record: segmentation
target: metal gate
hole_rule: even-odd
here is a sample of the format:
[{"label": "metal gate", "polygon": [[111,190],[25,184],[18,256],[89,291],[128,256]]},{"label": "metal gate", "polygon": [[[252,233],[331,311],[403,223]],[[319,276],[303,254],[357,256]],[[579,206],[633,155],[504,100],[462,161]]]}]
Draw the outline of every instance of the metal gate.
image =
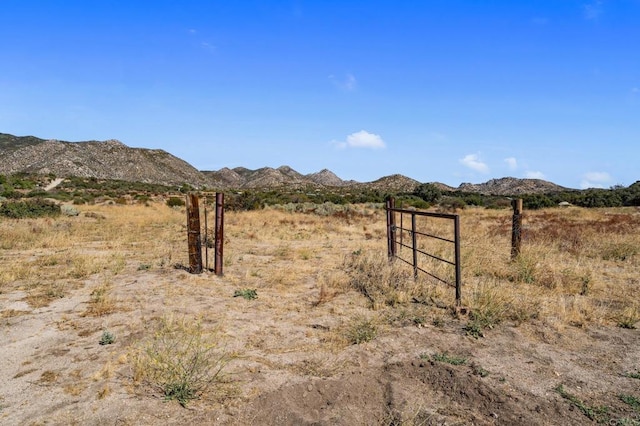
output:
[{"label": "metal gate", "polygon": [[[414,277],[417,278],[419,271],[424,273],[436,280],[451,286],[455,286],[455,294],[456,306],[461,306],[461,274],[460,251],[460,224],[459,215],[433,212],[426,212],[409,209],[395,208],[395,199],[389,198],[386,202],[388,255],[390,259],[398,259],[412,266],[414,270]],[[448,235],[439,235],[419,230],[418,219],[422,217],[448,221],[452,227]],[[454,271],[453,278],[444,278],[429,270],[424,266],[425,260],[438,262],[442,262],[452,267]],[[451,251],[448,256],[430,251],[425,245],[425,240],[431,240],[450,247]]]}]

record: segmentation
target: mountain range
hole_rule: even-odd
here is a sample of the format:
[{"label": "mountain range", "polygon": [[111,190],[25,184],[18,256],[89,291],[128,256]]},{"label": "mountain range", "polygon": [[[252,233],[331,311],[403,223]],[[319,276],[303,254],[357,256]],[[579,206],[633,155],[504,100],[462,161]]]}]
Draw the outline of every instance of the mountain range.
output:
[{"label": "mountain range", "polygon": [[[77,176],[160,184],[171,186],[187,184],[199,188],[205,187],[218,190],[239,189],[271,189],[281,187],[343,187],[378,190],[388,192],[411,192],[423,182],[398,174],[383,177],[371,182],[345,181],[329,170],[324,169],[316,173],[302,174],[287,166],[275,168],[265,167],[255,170],[239,167],[231,169],[226,167],[216,171],[200,171],[185,161],[163,150],[129,147],[118,140],[74,142],[41,139],[33,136],[17,136],[0,133],[0,174],[24,173],[45,175],[52,174],[58,177]],[[457,189],[438,182],[429,182],[446,191],[460,191],[499,195],[509,195],[556,192],[569,189],[544,180],[506,177],[499,179],[493,179],[481,184],[462,183]]]}]

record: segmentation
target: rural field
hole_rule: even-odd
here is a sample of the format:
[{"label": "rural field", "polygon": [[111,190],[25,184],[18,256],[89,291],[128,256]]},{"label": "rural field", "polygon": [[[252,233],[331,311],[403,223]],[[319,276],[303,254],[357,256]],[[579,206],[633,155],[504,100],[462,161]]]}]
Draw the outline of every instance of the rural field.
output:
[{"label": "rural field", "polygon": [[[358,205],[345,209],[320,208],[307,213],[276,209],[225,212],[224,274],[189,274],[185,210],[158,199],[143,204],[79,205],[79,216],[29,219],[0,219],[0,425],[149,425],[172,424],[259,425],[640,425],[640,210],[632,208],[599,209],[557,208],[525,212],[522,253],[511,261],[511,210],[461,209],[462,309],[456,309],[454,289],[421,273],[415,281],[410,265],[387,260],[385,210],[379,205]],[[437,233],[437,222],[422,224]],[[213,268],[213,249],[209,249],[209,268]]]}]

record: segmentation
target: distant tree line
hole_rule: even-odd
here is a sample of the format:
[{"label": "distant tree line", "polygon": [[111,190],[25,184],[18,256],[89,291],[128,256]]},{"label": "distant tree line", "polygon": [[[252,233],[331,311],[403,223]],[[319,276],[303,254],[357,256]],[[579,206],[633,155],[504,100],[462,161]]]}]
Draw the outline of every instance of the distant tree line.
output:
[{"label": "distant tree line", "polygon": [[[640,206],[640,180],[626,188],[619,185],[606,189],[571,190],[538,194],[486,195],[472,192],[444,191],[434,184],[428,183],[420,184],[411,192],[393,192],[360,187],[346,187],[324,188],[308,187],[267,189],[225,190],[225,205],[228,210],[254,210],[273,205],[283,205],[293,203],[311,203],[318,204],[331,203],[339,205],[366,203],[384,203],[387,198],[393,196],[396,200],[396,205],[405,207],[426,208],[436,206],[448,210],[456,210],[471,206],[477,206],[491,209],[510,208],[512,198],[523,198],[524,209],[537,209],[556,206],[563,201],[579,207],[605,207]],[[12,199],[47,197],[80,204],[91,203],[98,197],[109,197],[115,199],[127,194],[132,195],[137,199],[154,195],[177,196],[197,189],[187,184],[173,187],[155,184],[102,179],[73,177],[67,179],[53,191],[45,192],[43,188],[46,183],[54,179],[55,175],[41,176],[34,176],[26,174],[15,174],[10,176],[0,175],[0,197]]]},{"label": "distant tree line", "polygon": [[506,196],[488,195],[454,191],[441,191],[435,184],[420,184],[414,192],[404,197],[409,202],[411,197],[417,197],[430,205],[443,204],[453,207],[478,206],[489,208],[504,208],[510,206],[510,198],[522,198],[525,209],[538,209],[557,206],[562,202],[567,202],[573,205],[583,207],[607,207],[640,206],[640,180],[627,187],[618,185],[607,189],[570,190],[540,194],[525,194]]}]

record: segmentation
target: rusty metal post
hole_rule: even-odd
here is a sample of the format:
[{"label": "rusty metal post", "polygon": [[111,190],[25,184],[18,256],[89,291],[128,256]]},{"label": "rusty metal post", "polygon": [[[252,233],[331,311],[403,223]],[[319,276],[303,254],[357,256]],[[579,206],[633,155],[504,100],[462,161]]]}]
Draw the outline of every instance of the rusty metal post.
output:
[{"label": "rusty metal post", "polygon": [[205,195],[203,204],[204,212],[204,239],[203,244],[205,248],[205,253],[204,257],[205,261],[205,270],[209,271],[209,255],[208,250],[209,246],[208,223],[207,199]]},{"label": "rusty metal post", "polygon": [[388,198],[385,200],[386,220],[387,242],[388,254],[388,258],[392,258],[391,239],[391,200],[392,199]]},{"label": "rusty metal post", "polygon": [[418,279],[418,267],[417,263],[418,259],[417,257],[418,253],[417,240],[417,234],[416,217],[415,213],[411,213],[411,227],[412,245],[413,259],[414,279]]},{"label": "rusty metal post", "polygon": [[197,194],[191,193],[187,195],[187,201],[186,205],[187,209],[187,221],[188,243],[189,269],[190,273],[198,274],[202,272],[202,257],[200,227],[200,216],[198,198]]},{"label": "rusty metal post", "polygon": [[511,254],[511,259],[514,259],[520,254],[521,248],[522,216],[523,206],[523,199],[513,199],[512,202],[513,210],[512,231]]},{"label": "rusty metal post", "polygon": [[461,261],[460,238],[460,223],[459,216],[455,214],[454,223],[454,247],[455,269],[455,296],[456,306],[459,307],[461,306]]},{"label": "rusty metal post", "polygon": [[214,273],[219,276],[223,275],[223,257],[224,235],[224,193],[216,193],[215,236]]},{"label": "rusty metal post", "polygon": [[396,248],[396,232],[395,217],[395,213],[393,209],[395,209],[395,202],[394,198],[390,197],[386,200],[387,222],[387,229],[388,251],[388,256],[390,259],[396,256],[397,253]]}]

